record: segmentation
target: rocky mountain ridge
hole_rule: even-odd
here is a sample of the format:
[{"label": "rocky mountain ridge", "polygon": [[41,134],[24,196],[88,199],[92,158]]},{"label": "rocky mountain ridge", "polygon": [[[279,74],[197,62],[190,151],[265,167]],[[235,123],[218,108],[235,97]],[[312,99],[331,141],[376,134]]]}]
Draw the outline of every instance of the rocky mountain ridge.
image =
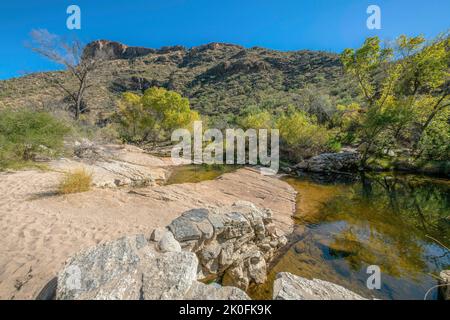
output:
[{"label": "rocky mountain ridge", "polygon": [[[212,43],[190,48],[180,46],[164,47],[157,49],[129,46],[113,41],[100,40],[89,43],[85,48],[83,57],[91,57],[101,52],[107,53],[109,60],[102,63],[94,73],[90,75],[90,85],[84,99],[89,108],[91,116],[106,117],[115,110],[117,98],[125,91],[141,92],[154,85],[176,91],[189,98],[193,108],[207,115],[215,115],[240,114],[243,108],[255,105],[267,108],[283,108],[290,104],[300,107],[305,104],[301,91],[312,87],[316,95],[322,94],[336,101],[344,100],[353,95],[355,88],[349,79],[345,77],[337,54],[324,52],[304,50],[298,51],[279,51],[257,47],[247,48],[237,45],[222,43]],[[17,78],[0,81],[0,106],[46,108],[60,108],[68,104],[67,98],[50,79],[60,79],[69,86],[76,86],[76,81],[65,71],[45,73],[36,73]]]}]

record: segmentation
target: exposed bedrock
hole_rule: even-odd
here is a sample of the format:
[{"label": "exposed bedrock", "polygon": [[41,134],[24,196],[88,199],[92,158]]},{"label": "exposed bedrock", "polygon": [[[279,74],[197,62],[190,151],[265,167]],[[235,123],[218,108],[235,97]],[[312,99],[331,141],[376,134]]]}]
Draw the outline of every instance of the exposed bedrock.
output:
[{"label": "exposed bedrock", "polygon": [[[114,241],[107,242],[82,252],[69,259],[58,275],[56,299],[118,299],[123,300],[150,299],[250,299],[244,291],[250,283],[263,283],[266,279],[267,263],[274,255],[276,250],[286,244],[287,240],[273,225],[270,210],[260,209],[248,202],[239,201],[231,206],[214,209],[195,209],[187,211],[177,218],[166,228],[154,229],[148,236],[142,235],[124,237]],[[207,285],[198,281],[222,278],[223,286],[216,283]]]}]

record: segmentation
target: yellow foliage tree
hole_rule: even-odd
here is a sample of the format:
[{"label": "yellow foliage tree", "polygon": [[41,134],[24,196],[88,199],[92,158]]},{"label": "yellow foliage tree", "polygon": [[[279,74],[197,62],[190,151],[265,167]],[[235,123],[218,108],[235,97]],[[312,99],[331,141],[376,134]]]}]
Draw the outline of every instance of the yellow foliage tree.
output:
[{"label": "yellow foliage tree", "polygon": [[162,88],[153,87],[146,90],[142,96],[132,93],[124,93],[118,103],[119,109],[117,113],[117,118],[121,128],[121,135],[126,140],[139,143],[148,142],[164,141],[169,139],[172,131],[179,128],[190,128],[193,122],[200,119],[199,114],[195,111],[191,111],[188,99],[173,91]]}]

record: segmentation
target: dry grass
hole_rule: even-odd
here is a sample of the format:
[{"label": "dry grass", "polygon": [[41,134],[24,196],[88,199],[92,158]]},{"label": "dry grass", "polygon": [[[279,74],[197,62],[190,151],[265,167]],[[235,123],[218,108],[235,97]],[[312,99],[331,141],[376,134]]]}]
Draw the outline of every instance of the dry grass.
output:
[{"label": "dry grass", "polygon": [[59,194],[67,194],[85,192],[90,190],[92,182],[92,175],[84,169],[78,169],[74,171],[67,173],[59,184],[58,191]]}]

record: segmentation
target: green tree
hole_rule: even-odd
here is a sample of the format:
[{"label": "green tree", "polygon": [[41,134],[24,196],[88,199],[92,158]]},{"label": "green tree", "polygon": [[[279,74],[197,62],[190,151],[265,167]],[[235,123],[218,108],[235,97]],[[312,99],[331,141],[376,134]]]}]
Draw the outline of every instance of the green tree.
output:
[{"label": "green tree", "polygon": [[346,49],[341,55],[341,60],[344,66],[345,71],[352,75],[356,80],[363,95],[365,116],[361,122],[359,135],[363,149],[362,160],[362,165],[365,165],[370,151],[375,143],[376,139],[387,125],[389,125],[390,117],[384,116],[384,108],[386,103],[391,100],[395,81],[398,79],[398,67],[392,64],[393,54],[393,50],[389,48],[381,48],[379,37],[371,37],[366,40],[361,48],[356,50],[352,49]]},{"label": "green tree", "polygon": [[172,131],[179,128],[189,128],[194,121],[200,119],[199,114],[195,111],[191,111],[188,99],[175,92],[161,88],[153,87],[146,90],[142,96],[137,95],[133,93],[124,93],[118,103],[119,108],[116,118],[121,127],[121,131],[122,137],[126,140],[138,143],[162,141],[169,139]]},{"label": "green tree", "polygon": [[449,71],[450,63],[450,37],[448,35],[439,37],[427,45],[425,38],[420,36],[411,38],[401,35],[397,41],[398,53],[399,51],[401,70],[402,70],[397,93],[401,95],[404,100],[408,101],[410,108],[422,108],[415,113],[421,115],[415,118],[417,133],[413,146],[415,150],[420,145],[421,141],[430,125],[441,113],[446,111],[450,105],[450,75]]},{"label": "green tree", "polygon": [[[449,78],[448,70],[450,58],[449,37],[441,37],[428,44],[423,37],[410,37],[402,36],[397,39],[395,47],[391,48],[382,48],[377,37],[368,38],[358,50],[347,49],[340,55],[345,71],[355,78],[361,91],[363,98],[361,105],[363,114],[358,129],[358,134],[362,150],[362,165],[366,164],[369,154],[382,147],[398,142],[400,138],[405,136],[403,131],[408,130],[414,152],[432,121],[446,108],[450,105],[448,98],[450,93],[448,84]],[[422,115],[421,119],[413,117],[421,101],[427,101],[428,105],[421,111]]]}]

